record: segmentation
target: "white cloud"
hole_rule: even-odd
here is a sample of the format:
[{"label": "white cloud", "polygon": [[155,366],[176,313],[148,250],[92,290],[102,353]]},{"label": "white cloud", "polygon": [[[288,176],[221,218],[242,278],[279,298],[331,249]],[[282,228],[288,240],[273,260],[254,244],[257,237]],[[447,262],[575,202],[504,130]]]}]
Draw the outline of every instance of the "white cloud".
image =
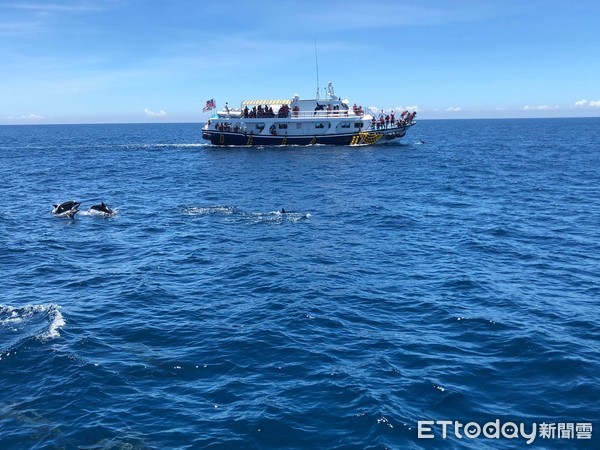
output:
[{"label": "white cloud", "polygon": [[596,107],[600,107],[600,100],[598,101],[589,101],[586,99],[582,99],[577,101],[576,101],[572,107],[570,108],[583,108]]},{"label": "white cloud", "polygon": [[164,117],[167,115],[165,111],[161,110],[158,112],[151,111],[147,108],[145,108],[144,111],[147,117]]},{"label": "white cloud", "polygon": [[[436,5],[432,7],[420,4],[426,2],[392,2],[384,0],[369,2],[369,7],[364,7],[364,2],[352,1],[351,5],[336,12],[336,20],[332,21],[330,15],[322,13],[321,8],[323,3],[319,0],[299,2],[294,16],[297,22],[321,28],[326,27],[334,31],[359,28],[372,28],[379,30],[383,27],[414,26],[427,26],[470,21],[495,17],[502,14],[502,9],[498,6],[492,6],[484,2],[468,2],[463,5],[443,6]],[[243,12],[247,14],[254,14],[251,8],[252,2],[247,2],[249,10]]]},{"label": "white cloud", "polygon": [[7,8],[26,10],[45,13],[50,12],[75,12],[98,11],[103,11],[103,8],[98,4],[93,4],[89,2],[77,2],[69,4],[65,4],[42,2],[30,2],[26,3],[17,3],[2,5]]},{"label": "white cloud", "polygon": [[397,106],[393,108],[380,108],[377,106],[370,106],[366,109],[373,115],[377,115],[395,110],[395,114],[405,111],[421,111],[417,105],[412,106]]},{"label": "white cloud", "polygon": [[535,106],[525,105],[522,109],[525,111],[547,111],[556,110],[560,109],[558,105],[552,106],[545,105]]},{"label": "white cloud", "polygon": [[26,114],[28,115],[14,116],[9,116],[8,115],[7,120],[14,121],[41,121],[46,119],[47,117],[42,115],[36,114]]},{"label": "white cloud", "polygon": [[29,36],[31,34],[40,31],[41,27],[41,21],[16,21],[14,22],[0,22],[0,36],[5,36],[9,37],[25,35]]},{"label": "white cloud", "polygon": [[419,112],[422,110],[416,105],[409,105],[405,106],[397,106],[392,110],[396,113],[400,113],[404,111],[408,111],[410,112],[414,111]]},{"label": "white cloud", "polygon": [[457,107],[452,106],[448,108],[447,107],[446,112],[458,112],[462,111],[462,108],[458,106],[459,107]]}]

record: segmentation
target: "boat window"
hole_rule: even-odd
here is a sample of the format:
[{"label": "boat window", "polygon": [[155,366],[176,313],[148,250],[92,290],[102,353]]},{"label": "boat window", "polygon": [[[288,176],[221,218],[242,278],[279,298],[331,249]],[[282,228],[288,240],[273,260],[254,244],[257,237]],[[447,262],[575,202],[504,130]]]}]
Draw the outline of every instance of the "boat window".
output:
[{"label": "boat window", "polygon": [[284,123],[280,123],[279,125],[278,123],[278,128],[281,129],[286,129],[288,128],[288,124]]},{"label": "boat window", "polygon": [[327,122],[328,123],[319,122],[317,123],[315,123],[315,128],[320,129],[326,128],[325,127],[326,124],[327,126],[327,128],[331,128],[331,123]]},{"label": "boat window", "polygon": [[361,122],[356,122],[354,125],[355,128],[363,128],[363,123]]},{"label": "boat window", "polygon": [[351,126],[350,122],[341,122],[339,126],[339,128],[350,128]]},{"label": "boat window", "polygon": [[256,129],[259,130],[263,130],[265,127],[265,123],[256,123]]}]

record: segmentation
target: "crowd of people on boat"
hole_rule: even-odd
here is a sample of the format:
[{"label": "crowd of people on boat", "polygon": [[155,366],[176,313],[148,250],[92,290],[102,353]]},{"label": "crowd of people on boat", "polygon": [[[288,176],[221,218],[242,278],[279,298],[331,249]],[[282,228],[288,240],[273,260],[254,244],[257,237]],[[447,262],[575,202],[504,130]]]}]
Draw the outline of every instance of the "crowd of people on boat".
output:
[{"label": "crowd of people on boat", "polygon": [[250,110],[247,105],[243,108],[243,117],[246,118],[285,118],[289,117],[290,113],[290,107],[286,104],[282,104],[276,114],[272,107],[268,105],[264,105],[264,108],[262,105],[254,106]]},{"label": "crowd of people on boat", "polygon": [[[294,105],[292,109],[288,104],[283,104],[275,112],[272,107],[268,105],[254,105],[251,109],[246,105],[242,111],[242,116],[245,118],[281,118],[298,117],[300,110],[298,105]],[[341,108],[340,105],[320,104],[317,101],[317,105],[315,108],[315,116],[318,111],[325,111],[327,117],[333,117],[341,115],[346,116],[348,115],[348,107],[343,103]],[[354,103],[353,108],[354,114],[361,117],[364,113],[362,106],[358,106]],[[228,108],[226,108],[226,113],[230,112]]]},{"label": "crowd of people on boat", "polygon": [[402,127],[411,124],[416,116],[416,111],[408,112],[410,111],[403,111],[400,118],[396,120],[396,118],[393,110],[388,114],[380,114],[378,120],[374,115],[371,121],[371,130],[379,130],[397,127]]},{"label": "crowd of people on boat", "polygon": [[364,114],[362,106],[357,106],[355,102],[353,106],[353,111],[355,115],[360,116],[361,116]]},{"label": "crowd of people on boat", "polygon": [[[322,105],[317,102],[317,107],[315,108],[315,112],[322,110],[325,110],[327,117],[345,116],[349,116],[349,110],[348,106],[344,103],[338,104],[331,106],[330,104]],[[354,114],[361,117],[364,113],[362,106],[358,106],[354,104],[352,109]]]},{"label": "crowd of people on boat", "polygon": [[[246,132],[246,127],[238,125],[237,123],[232,126],[233,125],[228,122],[219,122],[215,124],[215,130],[219,131],[230,132],[242,132],[240,133]],[[208,126],[210,127],[211,123],[210,119],[208,122]]]},{"label": "crowd of people on boat", "polygon": [[[327,104],[324,109],[325,109],[327,118],[328,117],[333,116],[337,116],[341,115],[346,116],[348,115],[348,109],[346,105],[342,104],[342,108],[340,113],[340,105],[336,104],[332,108],[330,104]],[[317,109],[314,110],[317,111]]]}]

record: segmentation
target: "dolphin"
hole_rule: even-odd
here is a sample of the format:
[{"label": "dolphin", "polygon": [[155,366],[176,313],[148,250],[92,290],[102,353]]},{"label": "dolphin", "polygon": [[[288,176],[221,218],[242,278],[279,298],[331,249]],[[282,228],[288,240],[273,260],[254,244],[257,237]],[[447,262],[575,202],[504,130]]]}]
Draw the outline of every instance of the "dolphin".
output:
[{"label": "dolphin", "polygon": [[54,204],[53,207],[52,213],[56,215],[61,217],[74,218],[75,214],[78,212],[78,208],[81,202],[77,202],[70,200],[72,201],[68,201],[58,204]]},{"label": "dolphin", "polygon": [[111,215],[115,212],[110,208],[103,202],[99,203],[101,204],[97,204],[90,207],[89,211],[92,212],[100,213],[106,215]]}]

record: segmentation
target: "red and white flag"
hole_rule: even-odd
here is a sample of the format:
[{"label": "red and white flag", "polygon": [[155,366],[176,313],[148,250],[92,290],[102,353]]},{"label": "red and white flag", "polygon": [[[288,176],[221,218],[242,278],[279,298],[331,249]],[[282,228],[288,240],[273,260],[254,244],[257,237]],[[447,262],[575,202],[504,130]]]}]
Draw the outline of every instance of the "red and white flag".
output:
[{"label": "red and white flag", "polygon": [[213,109],[216,108],[216,104],[214,99],[211,99],[206,101],[206,104],[202,111],[205,112]]}]

